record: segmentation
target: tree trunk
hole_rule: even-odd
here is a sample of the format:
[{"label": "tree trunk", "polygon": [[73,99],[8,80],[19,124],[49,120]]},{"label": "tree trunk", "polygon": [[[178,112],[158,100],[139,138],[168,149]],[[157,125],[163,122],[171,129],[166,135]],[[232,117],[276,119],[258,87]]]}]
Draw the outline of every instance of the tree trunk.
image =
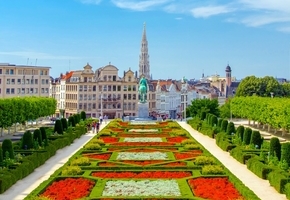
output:
[{"label": "tree trunk", "polygon": [[248,120],[248,125],[250,125],[250,120]]},{"label": "tree trunk", "polygon": [[286,133],[286,129],[284,128],[282,128],[282,135],[283,137]]},{"label": "tree trunk", "polygon": [[271,128],[270,124],[269,126],[268,124],[268,132],[270,132]]},{"label": "tree trunk", "polygon": [[277,129],[275,127],[274,132],[275,135],[277,133]]}]

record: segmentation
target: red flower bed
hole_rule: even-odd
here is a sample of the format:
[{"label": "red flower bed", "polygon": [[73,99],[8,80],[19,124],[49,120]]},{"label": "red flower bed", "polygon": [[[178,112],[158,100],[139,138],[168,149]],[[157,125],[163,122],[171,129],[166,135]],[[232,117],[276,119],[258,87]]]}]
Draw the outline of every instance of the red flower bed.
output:
[{"label": "red flower bed", "polygon": [[243,198],[235,188],[232,183],[229,182],[227,178],[198,178],[196,179],[192,179],[188,181],[189,184],[195,195],[196,196],[207,199],[214,200],[228,200],[226,199],[232,200],[239,199],[243,199]]},{"label": "red flower bed", "polygon": [[53,182],[49,187],[47,187],[43,194],[42,193],[41,197],[46,197],[55,200],[73,200],[83,198],[89,195],[89,194],[91,190],[94,186],[95,182],[87,179],[81,178],[67,178],[62,180]]},{"label": "red flower bed", "polygon": [[157,134],[147,133],[120,133],[119,135],[118,133],[118,137],[170,137],[170,135],[169,134],[155,133]]},{"label": "red flower bed", "polygon": [[[144,152],[144,149],[137,149],[125,148],[127,149],[117,148],[111,147],[113,148],[108,148],[108,151],[118,151],[118,152],[126,150],[124,151],[128,152],[126,151],[133,152]],[[176,151],[179,149],[175,148],[171,148],[171,147],[169,148],[163,148],[157,149],[159,148],[154,148],[155,150],[153,151]]]},{"label": "red flower bed", "polygon": [[141,161],[127,160],[122,161],[125,163],[139,165],[143,166],[153,164],[164,162],[164,160],[149,160]]},{"label": "red flower bed", "polygon": [[180,143],[184,140],[189,138],[185,137],[177,136],[179,137],[173,137],[167,138],[167,142]]},{"label": "red flower bed", "polygon": [[144,171],[142,172],[93,172],[92,175],[93,176],[101,178],[162,178],[162,179],[166,178],[170,179],[179,178],[183,178],[188,177],[193,175],[189,172],[182,172],[164,171]]},{"label": "red flower bed", "polygon": [[168,163],[161,166],[168,167],[181,166],[186,166],[186,163],[184,162],[170,162],[172,163]]},{"label": "red flower bed", "polygon": [[95,159],[108,160],[109,160],[109,159],[111,155],[112,154],[107,153],[105,154],[83,154],[83,156],[84,156]]},{"label": "red flower bed", "polygon": [[105,143],[114,143],[119,141],[119,138],[113,137],[100,137],[99,139],[103,140]]},{"label": "red flower bed", "polygon": [[102,162],[98,163],[98,166],[103,167],[114,167],[119,166],[117,164],[109,162]]},{"label": "red flower bed", "polygon": [[194,158],[200,155],[202,153],[182,153],[174,152],[174,155],[176,159],[183,159],[190,158]]},{"label": "red flower bed", "polygon": [[162,142],[120,142],[118,143],[114,143],[115,146],[171,146],[175,145],[174,143]]}]

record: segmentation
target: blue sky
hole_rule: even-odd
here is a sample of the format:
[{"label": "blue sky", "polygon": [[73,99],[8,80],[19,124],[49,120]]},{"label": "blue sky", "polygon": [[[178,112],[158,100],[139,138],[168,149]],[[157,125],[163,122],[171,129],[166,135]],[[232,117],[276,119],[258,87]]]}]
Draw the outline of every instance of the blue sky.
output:
[{"label": "blue sky", "polygon": [[119,69],[119,77],[126,70],[138,71],[140,48],[144,21],[146,26],[150,60],[151,73],[154,79],[179,79],[184,76],[199,79],[202,73],[209,75],[218,74],[225,77],[225,67],[229,64],[232,69],[232,75],[240,79],[250,75],[262,77],[267,75],[282,78],[290,79],[290,0],[239,0],[233,1],[219,0],[90,0],[0,0],[0,62],[21,65],[35,65],[51,67],[51,75],[56,78],[62,72],[81,69],[88,63],[95,69],[106,65],[110,62]]}]

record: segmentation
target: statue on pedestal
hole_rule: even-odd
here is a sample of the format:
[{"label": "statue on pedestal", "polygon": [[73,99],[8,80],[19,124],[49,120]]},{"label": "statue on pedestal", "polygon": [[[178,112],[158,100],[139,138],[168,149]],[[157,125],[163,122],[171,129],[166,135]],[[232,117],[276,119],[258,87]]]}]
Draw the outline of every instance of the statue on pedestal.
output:
[{"label": "statue on pedestal", "polygon": [[138,102],[142,103],[146,103],[147,95],[147,82],[145,78],[143,77],[142,77],[139,82],[139,88],[138,92],[140,96],[140,101]]}]

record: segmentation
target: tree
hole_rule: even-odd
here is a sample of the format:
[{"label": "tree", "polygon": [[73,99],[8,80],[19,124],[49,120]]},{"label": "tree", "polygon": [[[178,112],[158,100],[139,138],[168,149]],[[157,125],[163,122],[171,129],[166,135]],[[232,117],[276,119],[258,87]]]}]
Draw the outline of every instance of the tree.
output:
[{"label": "tree", "polygon": [[255,147],[257,146],[260,150],[263,140],[259,131],[253,130],[255,131],[252,131],[250,143],[254,145]]},{"label": "tree", "polygon": [[245,145],[249,145],[251,141],[252,129],[250,128],[246,128],[243,135],[244,135],[243,140],[243,141]]},{"label": "tree", "polygon": [[282,162],[284,159],[288,164],[289,167],[290,165],[290,144],[288,141],[286,144],[285,142],[282,146],[281,158]]},{"label": "tree", "polygon": [[269,153],[270,151],[270,156],[274,156],[272,157],[276,156],[280,162],[281,156],[281,144],[278,138],[276,137],[272,137],[270,140],[270,146]]},{"label": "tree", "polygon": [[232,135],[230,134],[235,133],[235,126],[233,122],[229,122],[227,126],[227,127],[226,131],[227,135]]},{"label": "tree", "polygon": [[245,130],[244,126],[240,125],[237,129],[236,131],[237,135],[241,140],[242,141],[243,141],[243,137],[244,131]]},{"label": "tree", "polygon": [[218,106],[219,108],[218,100],[216,99],[211,100],[209,99],[195,99],[195,101],[194,99],[189,107],[188,105],[188,110],[190,114],[191,117],[199,116],[200,117],[205,114],[202,113],[208,114],[206,113],[210,113],[214,115],[219,116],[219,111]]},{"label": "tree", "polygon": [[286,82],[285,81],[282,85],[283,94],[282,95],[286,97],[290,97],[290,83]]},{"label": "tree", "polygon": [[84,120],[86,119],[86,112],[85,111],[81,111],[81,119]]},{"label": "tree", "polygon": [[228,120],[231,116],[231,112],[230,103],[229,101],[226,101],[224,105],[223,103],[223,105],[219,107],[220,117],[223,118],[228,118]]},{"label": "tree", "polygon": [[33,137],[34,141],[37,141],[39,146],[42,146],[42,135],[40,130],[39,129],[35,129],[37,130],[34,130]]},{"label": "tree", "polygon": [[33,147],[33,138],[31,133],[29,130],[25,132],[22,138],[22,149],[32,149]]},{"label": "tree", "polygon": [[229,120],[223,119],[222,123],[221,124],[221,130],[225,132],[227,131],[228,121]]},{"label": "tree", "polygon": [[236,92],[236,96],[251,96],[255,95],[263,97],[270,97],[272,92],[273,93],[277,96],[282,96],[283,94],[283,88],[279,83],[274,77],[266,76],[262,78],[258,78],[254,76],[248,76],[241,81],[238,87]]},{"label": "tree", "polygon": [[66,118],[62,118],[61,121],[63,129],[63,130],[67,130],[68,126],[67,119]]},{"label": "tree", "polygon": [[75,127],[75,120],[73,116],[70,116],[68,120],[69,127],[70,126]]},{"label": "tree", "polygon": [[5,139],[2,144],[2,150],[4,159],[6,156],[6,152],[10,153],[9,154],[9,158],[11,159],[14,159],[14,154],[12,141],[9,139]]},{"label": "tree", "polygon": [[59,134],[63,134],[63,129],[62,125],[61,120],[59,120],[59,119],[55,121],[54,132],[54,133],[57,132]]}]

